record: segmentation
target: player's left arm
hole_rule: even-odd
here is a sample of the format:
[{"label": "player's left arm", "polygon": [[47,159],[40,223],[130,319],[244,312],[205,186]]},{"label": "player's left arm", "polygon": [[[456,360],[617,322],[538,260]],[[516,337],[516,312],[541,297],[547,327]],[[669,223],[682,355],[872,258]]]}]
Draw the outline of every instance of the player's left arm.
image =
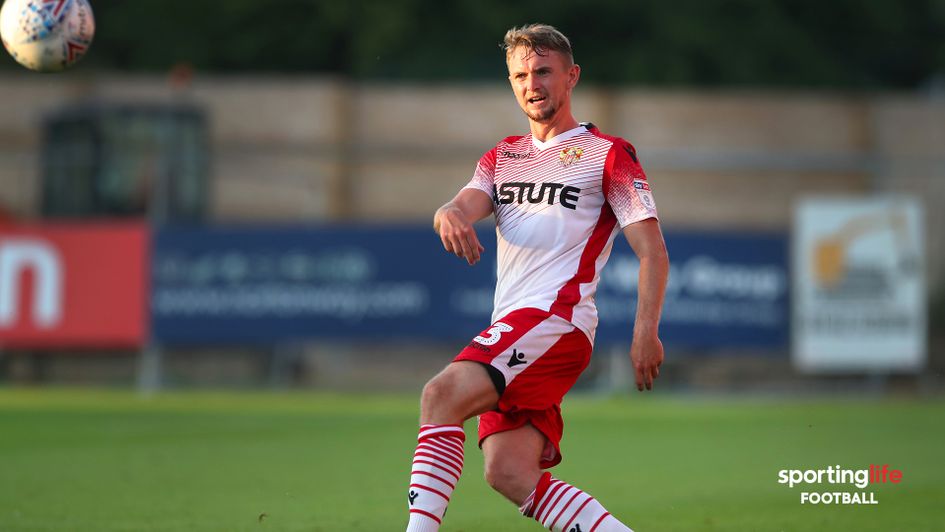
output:
[{"label": "player's left arm", "polygon": [[669,271],[668,255],[661,231],[655,203],[650,187],[634,147],[623,139],[616,138],[605,162],[604,177],[604,188],[607,200],[614,212],[626,238],[640,261],[637,310],[630,356],[635,372],[637,387],[640,391],[652,389],[654,379],[658,377],[660,365],[664,357],[663,347],[658,334],[658,328]]},{"label": "player's left arm", "polygon": [[669,259],[659,222],[656,218],[649,218],[624,227],[623,232],[628,242],[640,261],[637,311],[634,324],[634,331],[630,354],[635,373],[637,387],[640,391],[652,389],[654,379],[659,376],[659,368],[664,358],[663,347],[658,334],[658,328],[669,272]]}]

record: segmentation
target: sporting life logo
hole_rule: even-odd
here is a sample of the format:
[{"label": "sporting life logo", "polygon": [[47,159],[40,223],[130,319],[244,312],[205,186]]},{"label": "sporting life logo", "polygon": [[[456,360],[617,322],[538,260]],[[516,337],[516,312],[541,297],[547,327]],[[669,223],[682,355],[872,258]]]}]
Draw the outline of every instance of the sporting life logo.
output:
[{"label": "sporting life logo", "polygon": [[874,492],[865,490],[872,484],[899,484],[903,477],[902,469],[890,469],[889,464],[878,465],[870,464],[868,469],[844,469],[839,464],[825,469],[781,469],[778,474],[778,484],[785,484],[792,489],[796,486],[824,485],[847,485],[862,491],[856,491],[850,488],[825,491],[801,491],[800,496],[800,504],[827,505],[874,505],[879,504]]}]

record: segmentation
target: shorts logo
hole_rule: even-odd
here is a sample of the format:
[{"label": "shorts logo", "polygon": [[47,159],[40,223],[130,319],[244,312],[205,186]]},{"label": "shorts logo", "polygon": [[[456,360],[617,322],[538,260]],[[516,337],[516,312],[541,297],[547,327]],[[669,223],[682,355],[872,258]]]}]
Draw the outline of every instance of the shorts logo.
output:
[{"label": "shorts logo", "polygon": [[576,524],[574,527],[569,530],[569,532],[583,532],[579,524]]},{"label": "shorts logo", "polygon": [[523,364],[526,364],[527,362],[525,359],[526,355],[517,351],[517,350],[513,348],[513,353],[512,353],[508,362],[508,367],[512,367]]},{"label": "shorts logo", "polygon": [[413,490],[410,490],[408,494],[409,504],[413,505],[415,500],[418,496],[419,494]]},{"label": "shorts logo", "polygon": [[513,330],[513,327],[501,322],[497,322],[486,332],[487,336],[475,336],[474,341],[482,345],[489,346],[496,344],[500,339],[503,332],[508,332]]},{"label": "shorts logo", "polygon": [[578,162],[583,154],[583,149],[576,147],[569,147],[561,150],[559,156],[562,166],[566,167]]}]

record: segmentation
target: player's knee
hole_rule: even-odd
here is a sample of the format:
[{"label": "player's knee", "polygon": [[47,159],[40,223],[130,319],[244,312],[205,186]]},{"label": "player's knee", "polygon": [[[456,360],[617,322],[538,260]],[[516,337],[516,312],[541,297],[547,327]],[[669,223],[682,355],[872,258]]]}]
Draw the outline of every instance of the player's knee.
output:
[{"label": "player's knee", "polygon": [[451,378],[447,375],[439,374],[431,379],[424,387],[421,396],[421,411],[425,417],[450,409],[451,402],[456,393],[453,390],[454,386]]},{"label": "player's knee", "polygon": [[428,381],[422,390],[421,399],[422,404],[427,405],[436,404],[448,397],[449,391],[449,386],[439,374]]},{"label": "player's knee", "polygon": [[531,471],[524,468],[521,464],[499,459],[500,460],[488,460],[485,465],[485,479],[492,488],[514,502],[518,503],[535,486],[527,485],[528,479],[534,476]]},{"label": "player's knee", "polygon": [[486,372],[472,363],[462,365],[452,364],[433,378],[425,385],[421,395],[421,423],[452,424],[461,423],[472,416],[495,408],[498,396],[493,385]]},{"label": "player's knee", "polygon": [[496,491],[504,495],[511,491],[516,481],[515,472],[503,467],[499,464],[495,463],[487,463],[485,469],[485,478],[488,484]]}]

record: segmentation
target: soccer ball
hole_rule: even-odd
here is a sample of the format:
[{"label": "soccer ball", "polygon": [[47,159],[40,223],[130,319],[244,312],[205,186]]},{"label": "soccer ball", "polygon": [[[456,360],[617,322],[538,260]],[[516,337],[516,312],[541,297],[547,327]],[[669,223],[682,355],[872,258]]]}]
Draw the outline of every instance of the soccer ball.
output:
[{"label": "soccer ball", "polygon": [[94,17],[88,0],[6,0],[0,11],[0,35],[4,46],[17,62],[30,69],[41,72],[57,72],[73,65],[85,54],[91,44],[95,29]]}]

